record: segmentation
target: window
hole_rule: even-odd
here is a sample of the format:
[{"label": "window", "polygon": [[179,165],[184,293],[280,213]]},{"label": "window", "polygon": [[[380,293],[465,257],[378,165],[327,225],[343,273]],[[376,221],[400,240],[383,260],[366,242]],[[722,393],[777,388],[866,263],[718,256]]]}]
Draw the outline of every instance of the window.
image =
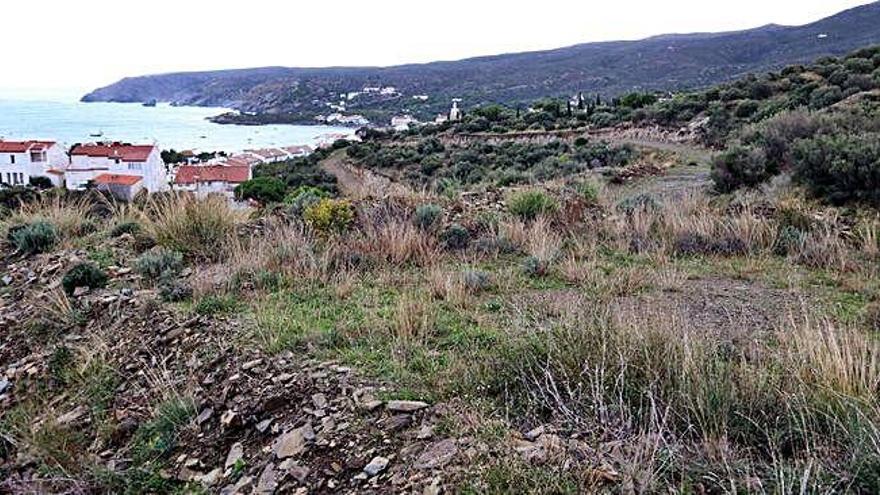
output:
[{"label": "window", "polygon": [[15,156],[16,155],[12,154],[10,156],[10,162],[11,164],[15,164]]},{"label": "window", "polygon": [[142,165],[139,163],[129,163],[128,165],[128,169],[130,170],[134,170],[138,171],[142,170]]}]

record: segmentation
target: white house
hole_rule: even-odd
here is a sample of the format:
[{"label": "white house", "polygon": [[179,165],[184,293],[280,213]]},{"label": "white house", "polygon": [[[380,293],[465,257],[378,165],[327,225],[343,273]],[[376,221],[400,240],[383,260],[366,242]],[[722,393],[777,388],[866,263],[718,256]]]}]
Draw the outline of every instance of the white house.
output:
[{"label": "white house", "polygon": [[405,131],[409,129],[411,125],[417,124],[418,120],[414,118],[410,115],[403,115],[401,116],[396,116],[392,117],[391,122],[391,127],[396,131]]},{"label": "white house", "polygon": [[174,189],[193,192],[200,197],[212,194],[222,194],[232,198],[236,186],[252,178],[251,166],[231,166],[220,164],[214,165],[185,165],[178,168],[176,174],[174,182]]},{"label": "white house", "polygon": [[130,198],[142,189],[150,193],[160,192],[169,190],[170,186],[164,162],[162,161],[158,145],[135,145],[115,142],[75,145],[70,152],[71,163],[66,171],[65,176],[68,189],[83,189],[91,182],[103,189],[108,189],[122,197]]},{"label": "white house", "polygon": [[61,145],[51,141],[6,141],[0,140],[0,183],[8,185],[28,185],[32,177],[44,177],[49,178],[54,186],[63,186],[64,172],[68,168],[69,159]]}]

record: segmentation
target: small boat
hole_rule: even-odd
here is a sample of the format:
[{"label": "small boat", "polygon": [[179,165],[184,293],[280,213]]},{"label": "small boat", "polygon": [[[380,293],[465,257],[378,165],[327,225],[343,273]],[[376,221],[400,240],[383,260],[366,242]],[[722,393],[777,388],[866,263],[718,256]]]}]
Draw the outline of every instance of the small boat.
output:
[{"label": "small boat", "polygon": [[90,137],[99,138],[99,137],[103,137],[104,134],[103,131],[98,131],[100,132],[90,134]]},{"label": "small boat", "polygon": [[155,99],[151,99],[141,104],[145,107],[156,107],[157,103],[157,100]]}]

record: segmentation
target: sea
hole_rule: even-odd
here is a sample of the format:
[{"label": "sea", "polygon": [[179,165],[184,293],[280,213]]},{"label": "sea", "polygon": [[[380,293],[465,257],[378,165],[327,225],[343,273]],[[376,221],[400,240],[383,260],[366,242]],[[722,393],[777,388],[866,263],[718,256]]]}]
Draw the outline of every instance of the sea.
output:
[{"label": "sea", "polygon": [[162,149],[235,152],[248,149],[295,145],[314,145],[330,134],[351,134],[355,131],[349,128],[325,126],[281,125],[249,126],[215,124],[205,119],[230,111],[223,108],[193,107],[177,107],[161,103],[154,107],[147,107],[137,103],[82,103],[71,97],[12,99],[0,97],[0,139],[10,140],[39,139],[56,141],[68,146],[78,143],[100,141],[116,141],[146,144],[156,144]]}]

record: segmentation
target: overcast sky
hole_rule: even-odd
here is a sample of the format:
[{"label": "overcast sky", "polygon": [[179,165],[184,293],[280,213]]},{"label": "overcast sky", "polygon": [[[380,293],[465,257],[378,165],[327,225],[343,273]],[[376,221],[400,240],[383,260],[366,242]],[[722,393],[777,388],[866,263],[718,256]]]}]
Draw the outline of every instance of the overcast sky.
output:
[{"label": "overcast sky", "polygon": [[3,0],[3,20],[0,32],[4,63],[0,73],[0,95],[63,89],[78,91],[106,85],[126,76],[178,71],[281,65],[286,66],[377,65],[456,59],[472,56],[559,47],[591,41],[633,39],[664,33],[744,29],[771,23],[794,25],[809,23],[842,10],[871,2],[863,0],[599,0],[516,0],[498,1],[464,0],[298,0],[159,0],[141,1],[99,0]]}]

